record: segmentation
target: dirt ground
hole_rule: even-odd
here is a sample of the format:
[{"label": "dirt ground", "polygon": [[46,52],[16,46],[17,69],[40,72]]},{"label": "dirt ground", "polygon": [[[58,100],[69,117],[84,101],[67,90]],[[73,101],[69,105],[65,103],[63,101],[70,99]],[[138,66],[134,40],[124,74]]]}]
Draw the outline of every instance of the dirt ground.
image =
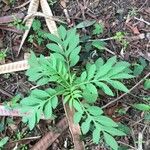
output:
[{"label": "dirt ground", "polygon": [[[145,60],[146,64],[143,71],[135,78],[125,83],[129,89],[135,86],[144,76],[150,72],[149,62],[150,62],[150,0],[78,0],[71,0],[66,3],[66,8],[68,12],[70,21],[68,21],[64,12],[64,9],[61,5],[61,1],[53,0],[50,2],[54,17],[58,18],[66,23],[66,26],[72,27],[72,26],[76,25],[85,20],[93,20],[104,25],[104,32],[95,38],[104,39],[113,37],[117,32],[121,32],[125,33],[126,42],[128,42],[127,47],[120,42],[112,39],[106,41],[106,46],[107,50],[101,51],[93,49],[83,50],[83,55],[82,53],[83,60],[90,59],[94,59],[98,56],[105,58],[115,55],[119,58],[130,62],[134,69],[135,64],[139,64],[139,59]],[[124,138],[117,139],[122,147],[120,150],[129,149],[138,149],[139,132],[142,134],[143,145],[143,150],[150,150],[150,133],[149,122],[144,120],[144,113],[133,108],[131,105],[135,103],[142,102],[141,96],[150,96],[150,91],[144,89],[142,82],[128,94],[124,96],[114,103],[110,104],[109,107],[105,108],[105,113],[116,121],[129,126],[124,129],[131,133]],[[10,18],[3,18],[6,16],[12,15],[17,13],[22,20],[27,13],[28,5],[22,6],[28,0],[0,0],[0,52],[7,51],[4,60],[0,60],[0,64],[15,62],[24,59],[24,56],[32,49],[38,56],[40,53],[47,55],[47,51],[45,47],[45,44],[39,45],[36,40],[31,43],[26,39],[26,40],[18,56],[18,49],[21,42],[21,38],[23,34],[23,30],[18,30],[15,24],[12,29],[9,25],[13,23]],[[21,122],[21,118],[17,117],[0,117],[0,138],[7,136],[11,137],[10,138],[4,149],[13,149],[22,150],[31,149],[51,128],[55,127],[59,120],[64,114],[64,109],[58,108],[55,113],[58,117],[55,122],[42,120],[40,122],[33,131],[29,131],[26,125]],[[0,102],[2,105],[6,103],[11,103],[10,101],[15,95],[20,94],[24,96],[27,94],[34,85],[28,81],[24,71],[17,72],[0,75]],[[72,149],[73,147],[72,139],[69,130],[66,130],[50,145],[49,150],[59,150]],[[93,150],[105,150],[109,149],[103,144],[99,145],[92,144],[89,134],[89,137],[85,137],[86,149]],[[103,106],[119,97],[123,93],[119,93],[115,98],[110,98],[102,93],[101,99],[96,105]],[[91,32],[91,27],[88,27],[79,31],[81,36],[90,36]],[[48,32],[44,19],[40,17],[36,17],[42,22],[42,29],[46,32]],[[34,33],[32,29],[29,34],[29,35]],[[59,25],[62,23],[58,22],[56,23]]]}]

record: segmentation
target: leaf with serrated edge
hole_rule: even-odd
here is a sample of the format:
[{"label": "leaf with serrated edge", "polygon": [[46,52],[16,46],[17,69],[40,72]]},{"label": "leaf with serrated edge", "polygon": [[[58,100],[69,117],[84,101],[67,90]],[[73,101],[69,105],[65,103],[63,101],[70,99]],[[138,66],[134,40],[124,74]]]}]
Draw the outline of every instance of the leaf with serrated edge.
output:
[{"label": "leaf with serrated edge", "polygon": [[125,85],[120,82],[121,81],[111,80],[107,80],[107,82],[111,84],[114,88],[124,92],[128,92],[128,90]]},{"label": "leaf with serrated edge", "polygon": [[105,75],[110,71],[112,67],[116,62],[116,56],[109,58],[106,63],[102,66],[101,67],[97,73],[95,77],[96,79],[101,77]]},{"label": "leaf with serrated edge", "polygon": [[104,139],[107,144],[112,148],[115,150],[118,150],[118,145],[115,139],[110,135],[105,132],[103,133],[104,135]]},{"label": "leaf with serrated edge", "polygon": [[51,98],[51,103],[54,110],[57,106],[58,104],[58,99],[55,95],[55,97]]},{"label": "leaf with serrated edge", "polygon": [[83,110],[81,105],[78,101],[74,99],[73,101],[73,105],[76,110],[81,113],[83,113]]},{"label": "leaf with serrated edge", "polygon": [[116,123],[111,119],[105,116],[101,116],[103,115],[96,117],[96,120],[101,124],[105,126],[112,127],[117,127],[118,126],[117,123]]},{"label": "leaf with serrated edge", "polygon": [[75,124],[78,124],[82,118],[83,113],[79,112],[75,112],[74,114],[74,118],[73,119]]},{"label": "leaf with serrated edge", "polygon": [[29,115],[28,122],[28,124],[31,131],[33,129],[36,123],[36,118],[35,109],[30,117]]},{"label": "leaf with serrated edge", "polygon": [[62,55],[63,51],[60,46],[56,45],[58,44],[51,43],[49,44],[48,44],[45,46],[53,52],[60,53],[61,53]]},{"label": "leaf with serrated edge", "polygon": [[113,136],[125,136],[126,134],[122,131],[115,128],[114,128],[103,126],[103,130],[112,135]]},{"label": "leaf with serrated edge", "polygon": [[102,114],[103,112],[103,111],[100,107],[94,106],[90,106],[87,110],[89,113],[95,116],[98,116]]},{"label": "leaf with serrated edge", "polygon": [[114,96],[113,92],[112,91],[105,83],[101,82],[95,82],[95,84],[99,87],[103,89],[101,90],[103,90],[105,94],[112,96]]},{"label": "leaf with serrated edge", "polygon": [[150,111],[150,104],[142,104],[138,103],[140,104],[135,104],[132,106],[139,110],[144,111]]},{"label": "leaf with serrated edge", "polygon": [[91,65],[90,65],[87,71],[88,74],[87,79],[89,80],[94,77],[94,75],[96,70],[96,66],[97,65],[93,64]]},{"label": "leaf with serrated edge", "polygon": [[50,96],[46,91],[40,90],[38,89],[36,89],[32,91],[31,94],[33,96],[40,99],[44,99]]},{"label": "leaf with serrated edge", "polygon": [[94,143],[98,144],[100,139],[100,128],[95,128],[92,134],[92,138]]},{"label": "leaf with serrated edge", "polygon": [[45,103],[43,113],[44,111],[44,116],[48,119],[52,117],[52,107],[51,100],[49,100],[49,101]]},{"label": "leaf with serrated edge", "polygon": [[67,32],[65,28],[62,26],[61,25],[58,29],[58,33],[61,39],[64,40],[66,37]]},{"label": "leaf with serrated edge", "polygon": [[32,96],[28,96],[30,97],[27,97],[21,100],[20,104],[22,105],[29,106],[34,106],[38,105],[43,102],[41,99],[36,98]]},{"label": "leaf with serrated edge", "polygon": [[81,124],[81,129],[83,133],[84,134],[85,134],[89,131],[90,127],[91,120],[92,119],[88,118]]}]

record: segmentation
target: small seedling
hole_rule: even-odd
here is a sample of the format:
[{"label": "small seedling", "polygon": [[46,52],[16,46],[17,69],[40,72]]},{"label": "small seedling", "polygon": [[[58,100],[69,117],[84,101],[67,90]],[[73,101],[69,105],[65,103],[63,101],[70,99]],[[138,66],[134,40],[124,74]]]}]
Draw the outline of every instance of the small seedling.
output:
[{"label": "small seedling", "polygon": [[128,13],[129,16],[132,17],[136,16],[138,12],[137,8],[133,7],[132,8]]},{"label": "small seedling", "polygon": [[[82,42],[85,43],[85,48],[87,51],[88,52],[90,50],[92,50],[92,48],[99,49],[97,50],[103,51],[105,48],[106,44],[103,40],[99,39],[101,40],[93,39],[91,39],[95,36],[98,36],[103,33],[104,28],[102,24],[96,23],[93,25],[94,29],[92,31],[92,35],[86,36],[88,35],[84,35],[82,38]],[[94,23],[93,21],[92,23]]]},{"label": "small seedling", "polygon": [[146,79],[144,83],[144,87],[146,90],[150,90],[150,79]]},{"label": "small seedling", "polygon": [[36,21],[35,19],[32,25],[32,28],[34,32],[34,34],[31,34],[28,39],[29,42],[31,43],[36,42],[40,45],[44,42],[46,38],[45,34],[46,34],[41,28],[41,22],[40,21],[36,19]]},{"label": "small seedling", "polygon": [[22,21],[22,20],[15,17],[14,16],[14,21],[8,25],[15,27],[19,30],[23,30],[23,31],[27,29],[27,28]]},{"label": "small seedling", "polygon": [[113,37],[116,41],[120,42],[123,47],[123,49],[126,49],[129,44],[129,43],[125,38],[125,33],[123,32],[116,32],[115,36]]},{"label": "small seedling", "polygon": [[133,64],[134,67],[133,72],[134,76],[137,76],[141,74],[146,67],[147,65],[147,63],[144,58],[140,57],[138,61],[138,63]]},{"label": "small seedling", "polygon": [[4,49],[6,50],[1,50],[0,53],[0,61],[5,60],[5,59],[7,56],[6,52],[7,52],[8,49]]},{"label": "small seedling", "polygon": [[38,86],[48,85],[52,85],[48,88],[43,90],[42,88],[32,90],[29,96],[21,100],[20,105],[22,112],[26,112],[29,115],[23,116],[23,122],[27,123],[31,131],[39,121],[42,114],[48,119],[53,118],[53,112],[57,107],[60,101],[60,100],[71,108],[75,110],[74,117],[73,119],[75,124],[79,124],[81,128],[82,134],[86,135],[87,133],[91,133],[92,135],[93,142],[99,144],[100,139],[105,141],[106,145],[110,146],[112,149],[116,150],[118,149],[118,145],[114,137],[115,136],[123,136],[126,134],[118,129],[118,124],[104,114],[104,112],[101,107],[94,105],[99,96],[98,90],[102,90],[106,94],[110,96],[114,96],[117,90],[125,92],[129,92],[127,88],[122,82],[123,79],[129,79],[134,77],[128,72],[130,64],[124,61],[117,61],[117,58],[115,56],[110,58],[105,62],[102,58],[97,59],[96,61],[87,63],[86,65],[81,67],[81,69],[75,69],[80,59],[81,46],[79,46],[79,36],[74,28],[67,31],[62,25],[58,29],[58,33],[59,37],[51,34],[47,34],[47,38],[52,42],[49,44],[47,44],[47,48],[52,52],[47,60],[42,54],[38,59],[32,51],[31,57],[29,60],[30,69],[26,73],[30,81],[35,82]]},{"label": "small seedling", "polygon": [[52,6],[56,3],[57,3],[57,0],[48,0],[49,5]]},{"label": "small seedling", "polygon": [[92,32],[93,35],[98,35],[103,33],[104,28],[102,24],[96,23],[95,25],[94,23],[94,28]]},{"label": "small seedling", "polygon": [[[146,120],[150,121],[150,96],[148,95],[149,96],[144,96],[143,99],[144,101],[141,103],[134,104],[133,107],[141,111],[144,111],[145,113],[145,120]],[[148,90],[150,89],[150,79],[146,79],[146,81],[144,83],[144,87],[147,91]]]},{"label": "small seedling", "polygon": [[13,6],[15,4],[16,0],[8,0],[6,1],[8,5]]}]

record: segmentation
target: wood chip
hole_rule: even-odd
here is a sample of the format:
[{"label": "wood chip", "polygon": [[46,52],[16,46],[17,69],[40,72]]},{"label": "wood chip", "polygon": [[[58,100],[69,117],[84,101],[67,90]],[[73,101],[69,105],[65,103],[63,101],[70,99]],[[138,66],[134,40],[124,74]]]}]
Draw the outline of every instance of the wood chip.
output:
[{"label": "wood chip", "polygon": [[46,134],[47,135],[43,136],[43,138],[32,147],[31,150],[47,150],[52,143],[68,128],[68,123],[66,118],[64,118],[56,125],[56,128],[59,128],[54,131],[51,131]]}]

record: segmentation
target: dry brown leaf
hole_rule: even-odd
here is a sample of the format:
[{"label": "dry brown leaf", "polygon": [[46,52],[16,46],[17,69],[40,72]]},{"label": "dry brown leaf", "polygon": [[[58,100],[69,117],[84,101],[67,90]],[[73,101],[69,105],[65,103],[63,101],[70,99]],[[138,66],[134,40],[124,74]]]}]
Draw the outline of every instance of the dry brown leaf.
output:
[{"label": "dry brown leaf", "polygon": [[126,23],[127,27],[129,27],[130,30],[135,34],[140,34],[139,30],[137,26],[133,26],[128,23]]},{"label": "dry brown leaf", "polygon": [[57,128],[59,128],[54,131],[49,131],[46,135],[42,137],[42,139],[35,144],[31,149],[32,150],[47,150],[52,143],[64,132],[62,131],[65,131],[68,127],[67,119],[65,118],[63,118],[56,126]]},{"label": "dry brown leaf", "polygon": [[[53,16],[52,12],[47,1],[48,0],[40,0],[41,7],[44,14],[49,16]],[[53,21],[53,20],[49,18],[45,18],[46,22],[48,28],[51,33],[57,35],[57,27],[55,21]]]},{"label": "dry brown leaf", "polygon": [[[23,36],[18,52],[18,56],[23,45],[25,40],[27,37],[33,22],[34,18],[32,18],[34,17],[30,18],[27,20],[25,26],[28,28],[25,30],[25,34],[24,32]],[[37,12],[39,4],[39,0],[32,0],[29,5],[28,11],[27,14],[30,15],[31,15]]]}]

